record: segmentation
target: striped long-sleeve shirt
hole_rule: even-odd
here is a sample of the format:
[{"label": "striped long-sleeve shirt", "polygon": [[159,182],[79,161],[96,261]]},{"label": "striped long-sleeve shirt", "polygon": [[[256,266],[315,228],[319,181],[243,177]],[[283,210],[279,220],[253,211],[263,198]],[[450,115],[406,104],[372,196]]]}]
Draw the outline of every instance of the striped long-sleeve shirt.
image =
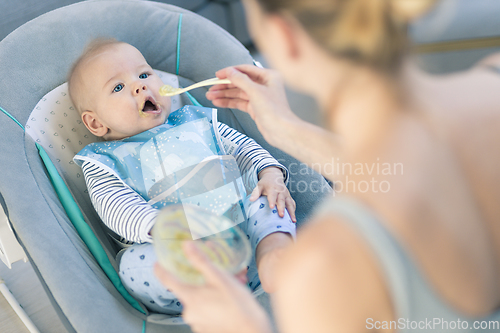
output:
[{"label": "striped long-sleeve shirt", "polygon": [[[151,242],[152,238],[149,233],[154,224],[158,210],[149,205],[143,197],[129,187],[115,175],[100,166],[89,161],[85,161],[82,166],[83,172],[92,204],[104,223],[112,230],[127,241],[136,243]],[[258,182],[258,173],[266,167],[275,166],[283,170],[285,184],[288,180],[288,170],[252,139],[222,123],[218,123],[218,130],[226,152],[234,156],[242,173],[242,177],[247,191],[251,192]]]}]

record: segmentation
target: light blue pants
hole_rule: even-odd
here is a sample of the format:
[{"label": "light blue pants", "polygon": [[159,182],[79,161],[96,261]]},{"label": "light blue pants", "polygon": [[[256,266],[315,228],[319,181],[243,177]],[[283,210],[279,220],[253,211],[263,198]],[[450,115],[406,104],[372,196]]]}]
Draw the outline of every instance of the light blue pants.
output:
[{"label": "light blue pants", "polygon": [[[144,243],[142,244],[135,244],[128,248],[123,254],[120,260],[120,270],[119,275],[125,287],[132,296],[141,302],[150,310],[159,313],[164,313],[174,315],[180,314],[182,310],[182,304],[176,299],[175,295],[162,285],[153,273],[153,266],[157,260],[152,243]],[[247,275],[249,288],[253,291],[260,285],[260,282],[255,261],[255,250],[259,242],[268,235],[275,232],[281,232],[290,233],[295,239],[295,225],[286,211],[283,218],[279,217],[276,208],[270,209],[266,197],[262,197],[250,204],[247,209],[248,221],[239,225],[246,234],[251,243],[254,254],[248,267]]]}]

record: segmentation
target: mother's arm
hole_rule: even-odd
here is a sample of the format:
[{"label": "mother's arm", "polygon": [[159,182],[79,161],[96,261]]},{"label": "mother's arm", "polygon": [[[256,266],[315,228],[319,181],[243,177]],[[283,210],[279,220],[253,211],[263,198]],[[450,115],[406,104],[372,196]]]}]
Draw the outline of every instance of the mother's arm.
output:
[{"label": "mother's arm", "polygon": [[341,140],[338,136],[327,130],[304,121],[297,117],[291,110],[287,101],[283,81],[278,73],[272,70],[259,68],[251,65],[242,65],[223,69],[216,73],[217,77],[231,79],[232,85],[217,85],[210,88],[206,95],[208,99],[212,101],[215,106],[220,107],[236,108],[248,113],[256,123],[259,130],[269,143],[307,164],[316,171],[331,179],[333,175],[327,172],[330,168],[324,167],[339,156]]}]

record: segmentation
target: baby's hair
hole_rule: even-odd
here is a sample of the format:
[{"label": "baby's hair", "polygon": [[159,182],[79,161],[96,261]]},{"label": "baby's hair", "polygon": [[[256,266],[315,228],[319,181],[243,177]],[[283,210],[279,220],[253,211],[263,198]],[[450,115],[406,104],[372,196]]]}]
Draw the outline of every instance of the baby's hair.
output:
[{"label": "baby's hair", "polygon": [[118,44],[124,43],[113,38],[108,38],[100,37],[96,38],[89,42],[82,53],[73,64],[69,72],[67,81],[69,94],[74,106],[80,114],[85,110],[80,109],[84,103],[83,98],[84,97],[77,93],[82,88],[80,75],[80,71],[82,68],[82,66],[85,62],[109,47]]}]

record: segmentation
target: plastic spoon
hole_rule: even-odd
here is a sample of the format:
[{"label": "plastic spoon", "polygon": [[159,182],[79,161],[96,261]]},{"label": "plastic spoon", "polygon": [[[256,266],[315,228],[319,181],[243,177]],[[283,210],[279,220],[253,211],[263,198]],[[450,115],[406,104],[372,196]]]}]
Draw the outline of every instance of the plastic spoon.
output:
[{"label": "plastic spoon", "polygon": [[163,85],[160,89],[160,95],[165,96],[172,96],[180,94],[190,90],[204,86],[220,84],[229,84],[232,82],[231,81],[227,79],[223,79],[214,78],[210,79],[209,79],[196,83],[185,88],[175,88],[169,85]]}]

